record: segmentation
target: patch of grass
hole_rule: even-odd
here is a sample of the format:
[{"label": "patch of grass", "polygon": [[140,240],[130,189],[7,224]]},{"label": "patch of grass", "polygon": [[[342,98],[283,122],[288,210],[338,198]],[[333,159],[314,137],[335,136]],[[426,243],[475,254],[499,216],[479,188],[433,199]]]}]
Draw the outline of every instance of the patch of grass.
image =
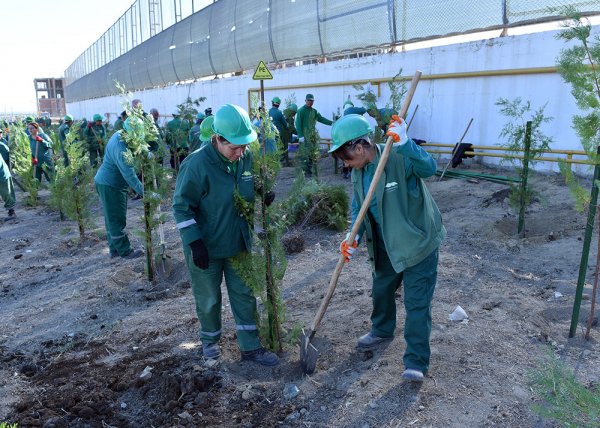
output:
[{"label": "patch of grass", "polygon": [[0,424],[0,428],[16,428],[19,426],[15,423],[16,424],[11,424],[6,422],[1,422]]},{"label": "patch of grass", "polygon": [[66,235],[70,233],[72,229],[69,227],[65,227],[60,230],[60,234],[62,235]]},{"label": "patch of grass", "polygon": [[540,416],[554,420],[564,427],[582,428],[587,427],[600,427],[600,392],[597,387],[587,387],[577,381],[574,373],[552,354],[531,376],[531,385],[533,392],[543,401],[534,405],[532,410]]}]

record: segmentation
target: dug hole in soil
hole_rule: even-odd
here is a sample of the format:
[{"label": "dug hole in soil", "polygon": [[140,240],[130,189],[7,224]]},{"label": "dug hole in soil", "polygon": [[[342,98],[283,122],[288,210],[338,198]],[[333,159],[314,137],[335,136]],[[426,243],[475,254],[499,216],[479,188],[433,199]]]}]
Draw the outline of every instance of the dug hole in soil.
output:
[{"label": "dug hole in soil", "polygon": [[[402,381],[403,319],[402,291],[397,292],[398,324],[395,339],[387,345],[368,353],[355,350],[356,338],[369,331],[371,272],[364,246],[343,270],[337,289],[313,342],[321,353],[315,374],[306,377],[300,369],[298,345],[287,344],[278,368],[265,368],[240,360],[231,311],[224,291],[222,357],[216,365],[204,363],[199,351],[198,324],[180,240],[170,212],[165,231],[169,258],[166,273],[154,284],[145,279],[143,258],[134,260],[110,259],[103,235],[103,221],[97,200],[92,207],[96,226],[80,244],[76,225],[46,209],[48,192],[41,192],[42,205],[34,210],[17,205],[18,221],[0,224],[0,421],[17,422],[20,427],[111,427],[218,426],[267,427],[279,426],[340,427],[554,426],[553,422],[541,419],[530,408],[537,400],[529,386],[529,374],[542,365],[549,349],[575,370],[578,379],[586,385],[598,383],[600,359],[596,344],[598,327],[593,328],[591,342],[582,339],[582,330],[589,314],[591,287],[586,285],[577,337],[567,339],[582,248],[586,214],[578,213],[562,177],[555,174],[532,174],[529,182],[541,194],[526,214],[526,238],[516,236],[517,214],[508,206],[506,186],[485,181],[429,178],[427,184],[442,212],[448,235],[440,248],[438,283],[434,298],[431,368],[422,386]],[[303,231],[304,251],[290,256],[282,291],[288,318],[285,327],[308,326],[314,317],[337,261],[341,233],[312,226]],[[142,202],[129,201],[128,230],[134,244],[142,245],[133,232],[141,229]],[[331,159],[321,160],[321,180],[350,187],[349,181],[334,173]],[[278,181],[277,197],[282,199],[293,181],[294,169],[283,168]],[[458,304],[468,313],[468,321],[452,322],[448,317]],[[597,250],[593,237],[588,279],[592,278]],[[473,163],[471,171],[495,172]]]}]

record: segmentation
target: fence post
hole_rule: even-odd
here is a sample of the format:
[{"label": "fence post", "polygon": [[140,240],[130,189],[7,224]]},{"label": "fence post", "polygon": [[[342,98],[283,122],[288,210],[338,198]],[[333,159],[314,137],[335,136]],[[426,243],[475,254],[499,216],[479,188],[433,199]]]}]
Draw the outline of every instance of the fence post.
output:
[{"label": "fence post", "polygon": [[[596,183],[600,178],[600,164],[595,164],[594,175],[585,234],[580,265],[577,285],[573,309],[569,334],[569,338],[574,337],[579,319],[579,315],[586,275],[590,247],[591,241],[597,206],[597,202],[599,190]],[[597,149],[597,154],[600,155],[600,145]]]},{"label": "fence post", "polygon": [[520,198],[519,204],[520,206],[518,222],[518,233],[520,237],[524,237],[524,230],[525,210],[527,203],[527,187],[529,164],[530,157],[532,122],[528,121],[526,125],[524,144],[524,150],[523,165],[521,173],[521,180],[519,196]]}]

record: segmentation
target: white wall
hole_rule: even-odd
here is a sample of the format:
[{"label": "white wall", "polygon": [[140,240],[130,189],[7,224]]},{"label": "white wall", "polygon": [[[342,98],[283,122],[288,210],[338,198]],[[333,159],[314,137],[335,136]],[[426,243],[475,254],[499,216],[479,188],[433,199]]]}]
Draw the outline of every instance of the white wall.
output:
[{"label": "white wall", "polygon": [[[518,70],[554,66],[561,49],[569,47],[566,43],[555,39],[556,30],[540,33],[496,38],[381,55],[273,70],[274,80],[265,81],[266,101],[278,95],[282,100],[294,93],[298,106],[303,105],[305,93],[310,92],[315,95],[314,107],[324,116],[330,118],[350,94],[357,106],[356,91],[351,85],[308,89],[268,90],[269,86],[288,86],[367,79],[392,78],[401,68],[403,76],[412,76],[418,68],[425,78],[419,84],[409,111],[409,117],[417,103],[420,107],[410,130],[410,136],[437,143],[457,143],[472,116],[474,121],[464,141],[480,145],[498,145],[506,142],[499,140],[499,132],[508,119],[500,114],[494,102],[501,97],[511,99],[518,97],[531,102],[534,110],[547,103],[545,114],[555,119],[543,128],[543,133],[554,137],[553,149],[581,149],[578,139],[571,127],[571,117],[580,113],[570,92],[570,88],[557,73],[547,73],[518,75]],[[247,107],[248,89],[258,87],[258,82],[252,80],[252,70],[241,76],[209,80],[137,92],[133,96],[142,100],[146,111],[155,106],[162,114],[168,114],[189,95],[193,98],[203,96],[208,99],[201,108],[212,106],[215,112],[223,103],[232,103]],[[90,117],[95,113],[118,112],[122,110],[120,97],[115,96],[67,104],[67,111],[77,117]],[[516,70],[517,75],[435,79],[441,74],[483,72],[492,70]],[[388,85],[381,85],[382,93],[378,104],[383,107],[389,98]],[[318,124],[321,137],[329,137],[330,127]],[[556,164],[539,164],[539,169],[556,169]],[[578,172],[586,172],[586,168],[577,167]],[[486,158],[486,162],[496,163],[492,158]],[[594,27],[594,33],[598,35],[600,28]]]}]

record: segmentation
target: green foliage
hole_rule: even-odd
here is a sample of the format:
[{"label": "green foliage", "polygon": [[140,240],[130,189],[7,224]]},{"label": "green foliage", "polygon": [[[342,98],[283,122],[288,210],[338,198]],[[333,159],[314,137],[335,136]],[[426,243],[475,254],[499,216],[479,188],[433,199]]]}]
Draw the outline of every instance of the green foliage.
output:
[{"label": "green foliage", "polygon": [[[281,325],[285,318],[285,311],[279,289],[287,267],[287,262],[281,242],[281,236],[286,225],[279,206],[273,205],[266,207],[262,196],[273,190],[277,173],[281,167],[280,163],[281,151],[278,143],[277,150],[270,152],[266,151],[262,142],[256,141],[249,146],[253,159],[253,176],[257,198],[254,204],[247,202],[238,192],[234,196],[234,202],[237,210],[252,226],[256,218],[261,226],[259,232],[252,230],[254,245],[251,253],[241,253],[233,259],[233,265],[240,276],[262,303],[262,311],[256,316],[261,338],[266,347],[277,352],[282,348],[281,337]],[[278,141],[277,134],[270,118],[264,108],[254,108],[251,113],[261,122],[257,132],[266,139]],[[259,103],[255,100],[255,106]]]},{"label": "green foliage", "polygon": [[[510,156],[518,155],[527,156],[524,150],[525,146],[526,127],[527,122],[531,121],[530,149],[527,158],[530,165],[534,164],[538,158],[548,151],[553,140],[542,132],[541,126],[553,119],[544,115],[546,104],[533,112],[530,101],[524,101],[518,96],[515,100],[500,98],[494,104],[500,107],[500,113],[510,119],[501,130],[500,137],[506,141],[506,151],[508,155],[501,161],[511,163],[521,175],[525,159],[521,160]],[[520,204],[523,196],[526,207],[532,202],[535,192],[529,184],[526,188],[516,185],[511,185],[509,200],[510,205],[520,210]]]},{"label": "green foliage", "polygon": [[[165,148],[159,136],[159,132],[154,123],[153,118],[149,115],[143,115],[143,111],[139,108],[131,108],[132,95],[123,86],[117,83],[117,87],[120,91],[123,98],[122,104],[133,126],[129,132],[121,131],[121,136],[129,150],[125,156],[125,160],[134,167],[137,173],[141,175],[144,192],[144,213],[142,220],[144,226],[143,237],[145,242],[146,260],[146,271],[149,281],[155,280],[154,245],[153,235],[158,226],[165,221],[165,214],[158,213],[161,201],[165,199],[168,189],[166,170],[155,161],[165,155]],[[155,152],[149,152],[149,142],[159,142],[159,149]]]},{"label": "green foliage", "polygon": [[575,203],[575,209],[579,212],[583,212],[589,205],[591,196],[589,191],[583,186],[579,182],[573,173],[570,165],[563,161],[559,161],[559,169],[561,173],[564,177],[566,183],[569,188],[570,192],[574,199]]},{"label": "green foliage", "polygon": [[292,103],[297,105],[297,102],[295,93],[291,93],[289,96],[284,99],[284,104],[285,108],[289,108]]},{"label": "green foliage", "polygon": [[[79,128],[79,122],[73,124],[64,142],[63,149],[69,161],[66,166],[61,160],[56,162],[54,178],[50,188],[51,193],[50,200],[51,205],[57,208],[70,219],[77,222],[80,238],[84,240],[86,228],[91,225],[90,203],[92,199],[94,170],[90,165],[87,154],[87,146],[85,142],[78,140]],[[54,153],[61,152],[59,144]]]},{"label": "green foliage", "polygon": [[17,174],[20,182],[28,194],[25,200],[25,205],[37,207],[40,182],[34,177],[34,167],[32,163],[32,159],[29,138],[25,131],[24,127],[19,121],[13,124],[9,125],[9,130],[11,151],[10,154],[13,167],[13,172]]},{"label": "green foliage", "polygon": [[318,225],[334,229],[340,231],[345,231],[348,225],[347,220],[349,206],[349,199],[346,191],[343,186],[320,183],[315,180],[310,180],[306,181],[301,175],[296,180],[285,205],[287,209],[286,219],[289,224],[300,225],[309,224]]},{"label": "green foliage", "polygon": [[578,382],[573,372],[557,359],[554,355],[550,355],[547,361],[543,362],[541,367],[531,374],[530,379],[532,390],[544,402],[533,405],[533,411],[543,417],[553,419],[564,427],[583,428],[600,426],[600,391],[596,388],[587,388]]},{"label": "green foliage", "polygon": [[0,422],[0,428],[18,428],[18,424],[16,423],[13,424],[5,422]]},{"label": "green foliage", "polygon": [[[591,34],[592,25],[573,7],[568,7],[560,10],[560,14],[569,17],[563,24],[564,29],[556,35],[557,39],[561,39],[568,43],[578,42],[575,46],[562,50],[560,55],[557,59],[558,71],[564,80],[571,85],[571,92],[579,108],[589,113],[583,115],[574,115],[572,119],[572,125],[581,142],[583,148],[588,155],[589,159],[596,163],[600,160],[596,152],[600,142],[600,73],[598,69],[600,62],[600,39],[597,35],[592,39]],[[567,167],[563,165],[561,171],[565,176],[568,185],[575,200],[576,208],[582,209],[589,204],[589,197]]]},{"label": "green foliage", "polygon": [[184,102],[176,106],[182,119],[187,121],[192,124],[195,123],[196,116],[199,112],[197,108],[206,100],[206,97],[201,97],[194,99],[188,96]]}]

